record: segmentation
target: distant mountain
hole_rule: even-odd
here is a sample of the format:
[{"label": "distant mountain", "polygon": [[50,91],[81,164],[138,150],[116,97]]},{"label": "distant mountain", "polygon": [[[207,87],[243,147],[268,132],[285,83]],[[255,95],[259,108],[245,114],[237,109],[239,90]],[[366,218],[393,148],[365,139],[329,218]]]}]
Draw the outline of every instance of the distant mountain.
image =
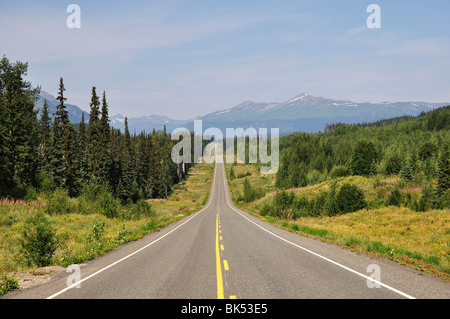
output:
[{"label": "distant mountain", "polygon": [[[339,123],[358,123],[371,122],[383,119],[407,115],[414,116],[448,104],[448,103],[406,102],[358,103],[347,100],[336,100],[313,96],[304,93],[280,103],[274,102],[269,103],[261,102],[246,101],[232,108],[211,113],[201,117],[203,128],[214,127],[221,129],[224,134],[227,127],[234,128],[241,127],[245,129],[250,127],[259,128],[279,128],[282,135],[297,131],[310,132],[324,131],[326,124]],[[194,124],[190,123],[188,128],[192,130]]]},{"label": "distant mountain", "polygon": [[[55,98],[55,97],[44,91],[40,91],[42,92],[38,95],[38,99],[35,104],[35,107],[42,111],[43,104],[46,99],[50,110],[50,116],[53,117],[57,110],[56,108],[59,103]],[[65,104],[67,110],[69,114],[69,119],[72,123],[77,124],[81,122],[81,116],[83,112],[85,115],[85,121],[87,122],[89,118],[89,113],[81,110],[78,106],[70,104]],[[37,116],[40,117],[40,111]]]},{"label": "distant mountain", "polygon": [[[160,115],[151,115],[149,116],[144,116],[133,118],[128,118],[128,125],[131,134],[135,133],[139,133],[143,131],[150,132],[154,130],[163,130],[166,124],[166,129],[169,133],[176,128],[190,120],[185,120],[181,121],[172,119],[166,116]],[[47,104],[49,105],[51,118],[55,112],[56,114],[56,106],[60,103],[52,95],[42,90],[35,105],[40,111],[42,108],[45,100],[47,100]],[[81,122],[81,116],[84,112],[85,119],[85,123],[88,123],[89,119],[89,113],[81,110],[78,106],[70,104],[65,104],[66,107],[69,113],[69,119],[73,124],[77,124]],[[110,117],[110,126],[120,129],[123,133],[124,127],[125,116],[118,114]]]},{"label": "distant mountain", "polygon": [[[142,116],[134,118],[128,118],[128,123],[129,129],[131,134],[135,133],[139,133],[143,131],[150,132],[154,129],[158,131],[159,130],[163,130],[165,125],[168,133],[186,123],[186,120],[175,120],[163,115],[151,115],[149,116]],[[123,133],[124,127],[125,118],[122,114],[118,114],[110,117],[110,125],[115,128],[121,129]]]},{"label": "distant mountain", "polygon": [[[335,100],[321,97],[317,97],[304,93],[280,103],[276,102],[261,102],[245,101],[235,107],[211,113],[198,118],[202,121],[203,130],[212,127],[220,128],[225,135],[227,128],[241,128],[246,129],[250,127],[257,128],[279,128],[280,134],[283,135],[298,131],[307,132],[313,132],[324,131],[327,124],[340,123],[361,123],[370,122],[407,115],[414,116],[450,104],[450,103],[406,102],[357,103],[347,100]],[[163,130],[165,125],[168,133],[179,127],[185,127],[193,132],[193,120],[175,120],[163,115],[152,115],[128,118],[128,123],[131,134],[144,131],[149,132],[153,130]],[[89,119],[89,114],[74,105],[66,104],[69,114],[69,118],[72,123],[80,123],[82,111],[84,112],[86,124]],[[36,105],[41,109],[45,99],[49,105],[51,113],[55,113],[58,102],[53,96],[42,90]],[[110,125],[123,131],[125,117],[121,114],[110,116]]]}]

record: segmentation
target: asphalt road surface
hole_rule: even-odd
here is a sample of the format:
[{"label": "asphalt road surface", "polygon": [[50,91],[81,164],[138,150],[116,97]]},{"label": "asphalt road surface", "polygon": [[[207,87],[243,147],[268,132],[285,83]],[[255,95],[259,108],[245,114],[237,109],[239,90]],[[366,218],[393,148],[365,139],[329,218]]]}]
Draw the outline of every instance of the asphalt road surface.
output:
[{"label": "asphalt road surface", "polygon": [[450,283],[393,262],[345,249],[338,246],[302,236],[280,229],[236,208],[231,202],[223,164],[216,164],[215,177],[208,202],[203,209],[190,215],[158,232],[151,234],[140,240],[126,244],[96,259],[79,266],[79,272],[61,272],[52,282],[27,289],[8,293],[4,298],[26,298],[55,299],[66,298],[89,299],[105,298],[152,299],[156,298],[185,299],[273,299],[325,298],[332,299],[450,298]]}]

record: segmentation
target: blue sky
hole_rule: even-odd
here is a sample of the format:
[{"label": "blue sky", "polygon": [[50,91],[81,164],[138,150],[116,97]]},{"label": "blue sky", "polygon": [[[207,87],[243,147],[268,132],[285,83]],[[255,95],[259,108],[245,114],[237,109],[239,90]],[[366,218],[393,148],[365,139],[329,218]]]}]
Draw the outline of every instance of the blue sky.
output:
[{"label": "blue sky", "polygon": [[[13,61],[29,62],[28,80],[56,96],[60,77],[64,78],[68,103],[75,104],[88,112],[92,86],[96,86],[99,92],[106,91],[111,116],[118,113],[131,117],[154,114],[166,115],[176,119],[186,119],[234,106],[245,100],[269,102],[280,102],[302,93],[337,99],[348,99],[357,102],[407,101],[450,102],[450,0],[412,1],[379,1],[375,0],[317,1],[248,1],[244,0],[160,1],[0,1],[0,53]],[[81,29],[70,29],[66,26],[67,6],[73,2],[81,7]],[[381,29],[368,29],[366,7],[373,2],[381,7]]]}]

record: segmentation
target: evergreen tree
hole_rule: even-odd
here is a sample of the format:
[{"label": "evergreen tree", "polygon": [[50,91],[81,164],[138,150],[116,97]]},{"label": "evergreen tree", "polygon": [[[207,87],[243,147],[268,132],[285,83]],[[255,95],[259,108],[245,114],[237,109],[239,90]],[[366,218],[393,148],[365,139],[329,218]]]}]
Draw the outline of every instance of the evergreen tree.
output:
[{"label": "evergreen tree", "polygon": [[111,133],[110,148],[111,159],[110,174],[110,185],[112,190],[117,197],[118,195],[118,190],[119,182],[121,178],[122,163],[121,162],[122,138],[123,137],[119,129],[112,129]]},{"label": "evergreen tree", "polygon": [[404,180],[411,181],[414,177],[414,171],[411,158],[407,158],[403,163],[400,171],[400,175]]},{"label": "evergreen tree", "polygon": [[159,177],[161,173],[160,161],[160,153],[158,145],[155,142],[156,132],[154,132],[148,136],[147,142],[148,160],[149,174],[147,182],[150,197],[155,198],[159,196],[160,183],[158,182],[160,181]]},{"label": "evergreen tree", "polygon": [[378,159],[378,154],[375,146],[373,142],[364,140],[359,140],[355,145],[352,155],[351,160],[351,166],[353,171],[355,175],[361,175],[366,176],[371,174],[372,163]]},{"label": "evergreen tree", "polygon": [[51,170],[51,174],[56,187],[60,187],[64,185],[64,176],[63,151],[61,147],[61,139],[62,141],[61,132],[59,128],[58,118],[54,115],[52,129],[53,133],[51,136],[51,145],[49,157],[49,163]]},{"label": "evergreen tree", "polygon": [[108,185],[111,185],[112,183],[110,176],[111,168],[110,140],[110,130],[108,110],[108,105],[106,99],[106,94],[104,90],[103,95],[102,102],[101,117],[99,121],[99,146],[98,150],[99,164],[99,175],[98,177],[99,181]]},{"label": "evergreen tree", "polygon": [[10,140],[10,136],[8,130],[9,124],[8,107],[6,103],[5,93],[6,87],[6,71],[10,66],[8,60],[4,57],[0,62],[0,131],[0,195],[4,195],[9,187],[12,185],[12,175],[11,168],[12,164],[10,163],[11,157]]},{"label": "evergreen tree", "polygon": [[437,190],[437,194],[438,196],[442,196],[450,187],[450,153],[448,145],[446,145],[448,144],[444,145],[438,161],[438,169],[437,176],[438,174]]},{"label": "evergreen tree", "polygon": [[37,167],[38,155],[38,134],[37,111],[34,110],[34,104],[36,100],[36,95],[41,90],[38,88],[32,90],[31,83],[24,80],[23,76],[27,75],[28,63],[17,62],[13,64],[4,56],[0,62],[0,108],[1,112],[0,145],[0,160],[1,158],[0,171],[1,181],[0,190],[17,187],[24,189],[28,185],[34,181]]},{"label": "evergreen tree", "polygon": [[97,178],[101,175],[101,168],[100,159],[98,155],[98,151],[100,147],[101,141],[101,135],[99,121],[100,123],[100,103],[99,98],[96,93],[96,88],[93,86],[92,91],[90,107],[90,111],[89,122],[87,130],[88,140],[87,144],[88,154],[88,164],[90,175]]},{"label": "evergreen tree", "polygon": [[119,181],[119,186],[118,195],[122,202],[125,203],[131,200],[131,198],[133,187],[133,170],[131,158],[132,156],[131,141],[131,137],[129,132],[128,123],[127,117],[125,117],[125,125],[121,156],[121,167],[122,167],[120,180]]},{"label": "evergreen tree", "polygon": [[65,89],[62,77],[60,79],[57,99],[58,103],[52,122],[48,102],[44,101],[39,122],[34,106],[39,89],[32,89],[31,84],[23,80],[28,65],[20,62],[12,64],[4,57],[0,63],[0,196],[24,196],[29,186],[39,186],[48,191],[59,186],[71,196],[77,196],[83,185],[92,181],[106,184],[123,202],[136,201],[142,198],[153,197],[164,197],[170,194],[172,185],[177,182],[184,176],[185,168],[179,167],[171,160],[171,152],[173,144],[165,129],[161,132],[154,131],[150,134],[129,135],[128,119],[125,119],[125,130],[123,135],[118,129],[111,129],[109,124],[108,107],[104,91],[100,110],[100,102],[94,86],[91,95],[89,125],[85,125],[84,112],[78,130],[70,123],[69,116],[65,103],[67,99],[64,95]]},{"label": "evergreen tree", "polygon": [[79,171],[78,175],[80,184],[87,183],[89,178],[88,167],[88,159],[87,140],[87,136],[86,129],[84,111],[81,116],[81,121],[79,125],[77,137],[77,152],[79,160]]},{"label": "evergreen tree", "polygon": [[137,139],[136,156],[136,164],[137,170],[136,179],[139,190],[140,198],[148,198],[150,195],[148,184],[150,168],[149,165],[149,151],[147,147],[147,137],[145,132],[138,135]]},{"label": "evergreen tree", "polygon": [[76,176],[75,153],[74,147],[75,137],[75,131],[69,119],[68,112],[64,103],[68,99],[64,97],[65,86],[64,88],[63,78],[60,78],[59,92],[57,99],[59,103],[55,114],[53,131],[54,129],[53,150],[53,167],[56,176],[55,180],[57,184],[56,186],[64,188],[68,190],[70,195],[75,195],[77,191]]},{"label": "evergreen tree", "polygon": [[336,195],[336,200],[340,213],[347,213],[356,211],[361,209],[367,206],[364,197],[364,192],[355,185],[350,185],[352,184],[344,183],[339,190]]},{"label": "evergreen tree", "polygon": [[39,158],[39,165],[41,169],[47,172],[50,172],[50,162],[51,140],[51,120],[47,100],[44,100],[43,109],[42,107],[41,116],[39,121],[40,131],[40,135]]}]

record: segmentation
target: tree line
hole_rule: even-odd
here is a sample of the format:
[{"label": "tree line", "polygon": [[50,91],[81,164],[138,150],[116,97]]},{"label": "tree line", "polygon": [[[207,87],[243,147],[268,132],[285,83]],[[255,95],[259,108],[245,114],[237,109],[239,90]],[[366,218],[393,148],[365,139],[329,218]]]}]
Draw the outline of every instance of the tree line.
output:
[{"label": "tree line", "polygon": [[110,126],[108,114],[108,104],[104,90],[101,97],[94,86],[92,90],[88,123],[85,122],[84,113],[80,123],[71,123],[65,104],[66,100],[63,78],[60,79],[57,101],[59,102],[55,114],[51,114],[46,100],[41,111],[35,109],[35,103],[41,88],[33,88],[30,82],[24,80],[29,64],[20,62],[12,63],[4,56],[0,62],[0,196],[4,197],[23,198],[31,188],[44,191],[63,189],[72,197],[78,196],[86,184],[91,183],[104,186],[123,203],[135,202],[141,199],[166,197],[170,194],[172,186],[180,181],[184,176],[190,163],[178,165],[171,160],[171,150],[174,144],[166,130],[130,134],[126,117],[124,133]]}]

